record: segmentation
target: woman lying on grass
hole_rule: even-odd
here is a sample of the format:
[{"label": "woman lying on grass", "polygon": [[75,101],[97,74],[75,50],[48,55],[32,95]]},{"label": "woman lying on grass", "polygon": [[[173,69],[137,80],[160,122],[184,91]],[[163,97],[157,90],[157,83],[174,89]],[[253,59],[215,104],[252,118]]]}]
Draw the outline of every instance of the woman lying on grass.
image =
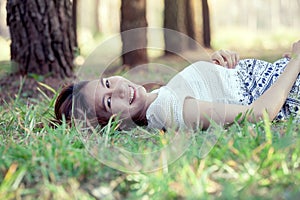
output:
[{"label": "woman lying on grass", "polygon": [[[148,93],[143,86],[137,85],[120,76],[114,76],[98,80],[82,82],[65,87],[59,95],[55,107],[56,118],[62,121],[63,115],[68,122],[73,117],[78,119],[80,114],[84,113],[85,117],[92,123],[96,122],[102,125],[107,124],[111,116],[118,115],[123,125],[132,120],[135,124],[152,128],[163,129],[172,127],[181,128],[208,128],[211,121],[221,124],[232,123],[240,113],[250,121],[254,122],[262,119],[264,112],[268,114],[269,120],[283,120],[292,116],[299,121],[298,111],[300,107],[300,40],[292,45],[291,55],[278,60],[272,64],[261,60],[251,59],[239,60],[239,56],[235,52],[220,50],[211,55],[212,62],[199,61],[190,65],[171,79],[167,85]],[[74,99],[78,100],[74,104]]]}]

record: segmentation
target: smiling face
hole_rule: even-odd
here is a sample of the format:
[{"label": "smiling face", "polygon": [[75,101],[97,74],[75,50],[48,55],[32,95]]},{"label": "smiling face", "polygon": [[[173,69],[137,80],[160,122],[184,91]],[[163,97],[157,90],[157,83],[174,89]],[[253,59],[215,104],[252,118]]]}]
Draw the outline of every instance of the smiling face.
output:
[{"label": "smiling face", "polygon": [[99,80],[90,81],[83,89],[82,87],[82,92],[88,104],[92,106],[96,109],[97,114],[108,121],[111,116],[115,114],[119,116],[122,119],[129,119],[138,118],[145,115],[147,109],[150,104],[155,98],[154,94],[148,93],[146,92],[145,88],[139,85],[135,84],[124,78],[119,76],[114,76],[107,78],[103,78]]}]

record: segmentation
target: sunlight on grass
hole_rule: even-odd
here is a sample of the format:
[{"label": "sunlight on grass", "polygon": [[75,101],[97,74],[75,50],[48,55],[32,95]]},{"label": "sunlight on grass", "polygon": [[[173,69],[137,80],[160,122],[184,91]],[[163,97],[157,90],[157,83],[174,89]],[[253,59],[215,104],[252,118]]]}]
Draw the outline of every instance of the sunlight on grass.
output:
[{"label": "sunlight on grass", "polygon": [[[53,109],[55,98],[45,97],[43,93],[40,100],[34,99],[23,99],[18,96],[10,102],[0,105],[0,196],[7,199],[32,198],[47,199],[53,197],[60,199],[72,199],[76,198],[89,199],[201,199],[235,199],[241,197],[248,199],[264,198],[271,199],[276,196],[280,199],[293,199],[299,195],[300,177],[300,150],[299,125],[289,121],[271,124],[267,121],[254,124],[245,121],[241,124],[235,123],[227,128],[219,127],[195,133],[194,138],[186,152],[175,162],[171,164],[166,168],[159,169],[151,173],[127,173],[112,169],[104,165],[88,153],[83,142],[79,136],[77,128],[70,128],[65,123],[52,127]],[[159,132],[152,135],[147,131],[133,130],[121,134],[113,127],[104,129],[103,137],[107,139],[106,143],[126,147],[127,151],[137,152],[141,153],[156,150],[168,143],[171,135],[167,133],[163,134]],[[206,150],[208,154],[204,158],[200,150],[204,145],[205,137],[212,133],[219,135],[216,145],[211,149]]]}]

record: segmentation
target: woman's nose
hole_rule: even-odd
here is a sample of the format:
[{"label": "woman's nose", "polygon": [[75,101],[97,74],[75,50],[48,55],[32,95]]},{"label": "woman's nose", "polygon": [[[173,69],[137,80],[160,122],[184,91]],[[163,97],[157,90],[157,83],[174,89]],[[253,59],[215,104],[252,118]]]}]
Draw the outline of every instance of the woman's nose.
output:
[{"label": "woman's nose", "polygon": [[115,86],[112,93],[112,96],[118,97],[122,99],[124,98],[126,93],[126,89],[124,85],[119,84]]}]

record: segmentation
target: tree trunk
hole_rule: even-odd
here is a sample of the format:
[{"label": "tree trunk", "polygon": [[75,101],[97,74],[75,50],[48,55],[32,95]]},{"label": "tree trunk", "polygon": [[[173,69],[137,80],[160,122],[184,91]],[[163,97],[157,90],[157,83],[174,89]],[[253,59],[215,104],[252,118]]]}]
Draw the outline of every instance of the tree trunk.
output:
[{"label": "tree trunk", "polygon": [[[165,8],[164,9],[164,28],[169,29],[180,32],[179,15],[179,1],[181,0],[165,0],[164,3]],[[171,32],[165,29],[164,33],[165,49],[165,53],[166,55],[171,54],[178,53],[182,51],[183,47],[182,43],[182,39],[179,34],[174,33],[176,32]]]},{"label": "tree trunk", "polygon": [[211,46],[211,38],[210,21],[210,15],[208,1],[206,0],[202,0],[202,5],[203,21],[203,42],[205,47],[210,48]]},{"label": "tree trunk", "polygon": [[[123,65],[128,65],[129,68],[135,67],[135,66],[146,63],[148,62],[147,49],[147,33],[146,26],[147,28],[146,11],[146,0],[122,0],[121,11],[121,36],[123,44],[122,53]],[[127,31],[134,29],[134,31]],[[136,29],[138,28],[143,28],[141,29]]]},{"label": "tree trunk", "polygon": [[71,0],[73,1],[72,10],[72,19],[73,29],[75,41],[74,41],[75,43],[74,44],[75,48],[79,49],[78,48],[77,33],[77,0]]},{"label": "tree trunk", "polygon": [[30,73],[44,75],[50,75],[63,77],[71,77],[73,74],[73,69],[74,49],[76,45],[76,41],[72,19],[72,4],[70,0],[24,0],[20,1],[12,0],[8,0],[7,5],[7,23],[10,29],[11,39],[11,59],[16,62],[18,71],[20,74],[25,75]]},{"label": "tree trunk", "polygon": [[101,25],[100,19],[100,15],[99,8],[101,3],[100,0],[96,0],[95,10],[96,14],[96,20],[97,28],[97,32],[101,33],[99,32],[101,32],[101,28],[100,23]]},{"label": "tree trunk", "polygon": [[195,24],[195,18],[194,11],[192,3],[192,0],[186,0],[185,3],[186,3],[185,7],[186,11],[185,10],[186,15],[185,19],[186,23],[187,34],[191,39],[188,43],[188,47],[191,49],[195,49],[196,47],[196,41]]}]

